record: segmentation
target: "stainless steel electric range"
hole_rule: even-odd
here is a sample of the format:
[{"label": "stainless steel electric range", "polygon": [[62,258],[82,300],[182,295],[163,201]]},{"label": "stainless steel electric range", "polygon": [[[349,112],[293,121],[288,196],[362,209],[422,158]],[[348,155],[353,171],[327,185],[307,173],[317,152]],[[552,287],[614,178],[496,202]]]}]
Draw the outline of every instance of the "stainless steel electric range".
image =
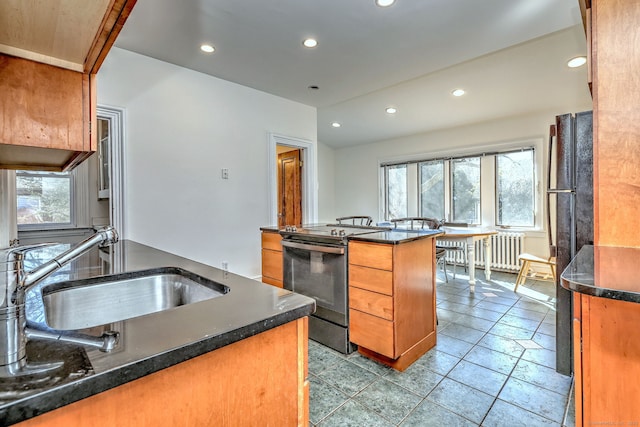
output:
[{"label": "stainless steel electric range", "polygon": [[349,341],[348,272],[348,239],[352,236],[389,230],[383,227],[370,227],[328,224],[323,225],[296,227],[288,226],[281,230],[283,251],[284,288],[314,298],[316,302],[316,312],[309,319],[309,334],[310,338],[345,354],[352,352],[355,348]]}]

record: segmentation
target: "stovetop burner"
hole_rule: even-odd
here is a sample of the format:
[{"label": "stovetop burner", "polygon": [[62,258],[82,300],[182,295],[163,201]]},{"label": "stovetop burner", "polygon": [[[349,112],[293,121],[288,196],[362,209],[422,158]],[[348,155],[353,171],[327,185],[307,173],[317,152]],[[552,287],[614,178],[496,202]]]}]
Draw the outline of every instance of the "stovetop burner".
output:
[{"label": "stovetop burner", "polygon": [[345,242],[349,236],[371,233],[388,230],[392,229],[388,227],[366,226],[356,226],[341,224],[325,224],[321,225],[316,225],[296,227],[294,226],[287,226],[279,232],[286,239],[292,239],[312,241],[322,241]]}]

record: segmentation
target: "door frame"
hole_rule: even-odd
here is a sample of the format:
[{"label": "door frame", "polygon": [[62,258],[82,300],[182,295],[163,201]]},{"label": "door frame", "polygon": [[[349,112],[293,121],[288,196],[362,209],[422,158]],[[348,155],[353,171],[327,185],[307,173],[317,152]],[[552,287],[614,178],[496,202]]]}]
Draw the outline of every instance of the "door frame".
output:
[{"label": "door frame", "polygon": [[269,224],[278,225],[277,214],[278,205],[277,200],[277,145],[292,147],[301,149],[303,165],[302,172],[302,199],[303,215],[302,220],[304,224],[311,224],[317,222],[318,215],[317,198],[318,200],[317,185],[317,174],[316,161],[317,147],[312,141],[273,133],[268,133],[268,169],[269,177],[268,181],[269,185]]},{"label": "door frame", "polygon": [[98,105],[96,109],[97,118],[104,119],[109,121],[110,137],[110,183],[109,187],[110,195],[109,201],[110,213],[110,223],[117,231],[121,238],[125,238],[125,189],[124,185],[125,179],[125,158],[124,153],[125,145],[124,140],[125,118],[125,110],[121,108],[102,105]]}]

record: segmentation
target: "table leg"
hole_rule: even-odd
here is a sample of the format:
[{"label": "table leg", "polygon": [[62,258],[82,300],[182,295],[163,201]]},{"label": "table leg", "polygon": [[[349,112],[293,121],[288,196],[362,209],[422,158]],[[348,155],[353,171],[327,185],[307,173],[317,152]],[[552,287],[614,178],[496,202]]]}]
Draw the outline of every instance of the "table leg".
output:
[{"label": "table leg", "polygon": [[487,281],[490,281],[491,273],[491,265],[492,261],[491,256],[491,238],[492,237],[488,236],[487,237],[482,240],[484,240],[483,244],[485,253],[484,252],[485,258],[484,256],[485,262],[485,277]]},{"label": "table leg", "polygon": [[472,293],[475,292],[475,286],[476,282],[475,277],[475,264],[474,260],[475,256],[474,251],[475,251],[473,238],[467,238],[466,245],[467,243],[467,258],[469,273],[469,278],[470,290]]}]

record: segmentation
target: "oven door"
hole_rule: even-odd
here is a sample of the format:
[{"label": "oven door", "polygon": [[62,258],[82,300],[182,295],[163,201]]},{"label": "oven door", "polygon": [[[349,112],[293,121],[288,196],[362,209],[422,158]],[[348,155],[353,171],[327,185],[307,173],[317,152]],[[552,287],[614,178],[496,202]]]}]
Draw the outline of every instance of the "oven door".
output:
[{"label": "oven door", "polygon": [[316,299],[316,309],[315,316],[339,325],[348,327],[347,274],[347,268],[346,245],[333,245],[294,241],[284,239],[282,243],[283,249],[284,288]]}]

